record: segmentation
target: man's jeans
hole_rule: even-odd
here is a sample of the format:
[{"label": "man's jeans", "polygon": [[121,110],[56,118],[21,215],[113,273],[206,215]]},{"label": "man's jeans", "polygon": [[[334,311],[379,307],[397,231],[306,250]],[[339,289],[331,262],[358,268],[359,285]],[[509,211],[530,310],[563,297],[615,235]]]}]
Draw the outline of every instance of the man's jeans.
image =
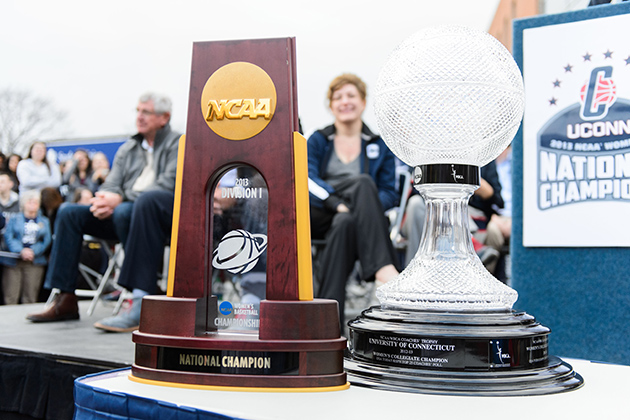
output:
[{"label": "man's jeans", "polygon": [[[94,217],[87,206],[72,204],[61,205],[55,223],[53,244],[44,287],[48,289],[57,288],[64,292],[73,293],[76,287],[78,272],[84,234],[108,240],[119,240],[125,249],[125,258],[130,264],[123,263],[119,280],[119,284],[130,288],[137,287],[154,294],[157,269],[162,260],[163,248],[170,234],[174,194],[168,191],[151,191],[143,193],[135,202],[124,202],[117,206],[111,218],[104,220],[100,220]],[[139,280],[139,285],[132,284]],[[144,278],[135,278],[140,275]]]}]

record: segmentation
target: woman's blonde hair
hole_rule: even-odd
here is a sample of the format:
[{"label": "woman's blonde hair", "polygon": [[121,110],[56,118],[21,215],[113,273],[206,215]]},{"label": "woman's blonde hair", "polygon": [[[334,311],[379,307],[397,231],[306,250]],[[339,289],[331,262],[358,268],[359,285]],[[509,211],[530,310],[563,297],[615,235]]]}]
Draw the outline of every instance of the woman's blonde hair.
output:
[{"label": "woman's blonde hair", "polygon": [[361,97],[364,102],[366,100],[367,92],[366,84],[357,76],[353,74],[349,73],[345,73],[341,75],[336,77],[330,84],[328,90],[327,96],[329,104],[331,103],[334,92],[342,87],[347,84],[351,84],[356,87]]}]

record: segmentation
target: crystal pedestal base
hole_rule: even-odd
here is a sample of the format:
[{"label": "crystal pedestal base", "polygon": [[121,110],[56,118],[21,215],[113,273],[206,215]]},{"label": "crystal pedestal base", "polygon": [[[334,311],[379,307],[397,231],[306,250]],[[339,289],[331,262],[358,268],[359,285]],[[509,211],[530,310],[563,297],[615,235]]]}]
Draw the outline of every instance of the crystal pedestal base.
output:
[{"label": "crystal pedestal base", "polygon": [[407,392],[471,395],[536,395],[556,393],[578,388],[583,384],[583,379],[566,363],[556,357],[548,355],[548,337],[550,330],[536,322],[535,318],[523,312],[464,312],[456,313],[385,309],[377,306],[364,311],[361,316],[350,322],[350,351],[344,362],[351,384]]}]

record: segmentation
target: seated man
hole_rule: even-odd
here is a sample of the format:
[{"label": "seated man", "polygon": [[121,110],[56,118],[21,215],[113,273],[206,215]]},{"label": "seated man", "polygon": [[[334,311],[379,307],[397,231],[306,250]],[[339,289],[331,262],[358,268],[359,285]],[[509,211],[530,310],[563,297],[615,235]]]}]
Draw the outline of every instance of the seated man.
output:
[{"label": "seated man", "polygon": [[48,289],[58,288],[61,292],[45,312],[27,315],[27,319],[34,322],[46,322],[79,319],[77,299],[74,293],[83,235],[87,234],[109,240],[120,240],[125,250],[125,258],[118,281],[121,286],[133,291],[132,304],[128,311],[96,323],[94,327],[115,332],[131,331],[138,328],[142,296],[155,293],[158,268],[171,230],[179,135],[171,130],[169,123],[171,111],[171,99],[153,94],[146,94],[140,97],[137,109],[136,125],[138,133],[122,145],[116,154],[111,172],[89,205],[68,204],[61,207],[57,215],[54,240],[44,287]]}]

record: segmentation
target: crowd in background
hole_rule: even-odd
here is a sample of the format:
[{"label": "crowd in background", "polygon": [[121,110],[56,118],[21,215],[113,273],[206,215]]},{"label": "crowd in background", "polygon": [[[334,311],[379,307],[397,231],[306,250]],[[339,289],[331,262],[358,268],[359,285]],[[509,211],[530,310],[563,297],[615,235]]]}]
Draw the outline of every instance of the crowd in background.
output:
[{"label": "crowd in background", "polygon": [[59,163],[49,157],[48,150],[45,143],[37,141],[32,144],[25,158],[17,154],[4,155],[0,153],[0,221],[3,227],[0,241],[2,254],[0,260],[2,267],[0,274],[0,304],[34,303],[46,299],[42,294],[42,285],[52,241],[55,217],[61,205],[67,202],[89,205],[91,199],[108,174],[110,165],[105,153],[97,152],[90,156],[86,150],[78,149],[71,159]]},{"label": "crowd in background", "polygon": [[[51,249],[57,249],[57,268],[68,265],[68,255],[58,250],[67,245],[53,245],[57,214],[64,223],[58,222],[59,233],[75,231],[65,225],[76,222],[67,203],[84,204],[88,210],[80,228],[89,231],[96,229],[92,224],[110,220],[106,230],[122,243],[127,254],[126,234],[116,231],[118,223],[140,231],[133,238],[138,241],[149,236],[148,232],[161,231],[168,237],[170,226],[155,230],[141,224],[152,214],[166,215],[171,213],[178,134],[169,132],[170,100],[148,95],[139,102],[136,124],[139,132],[124,149],[116,182],[111,177],[103,187],[114,192],[97,192],[106,179],[110,166],[104,154],[77,149],[71,160],[58,163],[49,157],[44,142],[34,142],[23,160],[19,155],[0,156],[0,210],[2,217],[2,290],[4,304],[31,303],[44,300],[54,281],[41,290]],[[379,135],[372,132],[361,119],[366,104],[367,88],[360,78],[352,74],[343,74],[332,81],[328,89],[329,106],[334,118],[333,124],[312,134],[307,142],[312,237],[326,242],[315,273],[317,297],[339,301],[340,319],[343,325],[347,282],[358,260],[360,281],[382,285],[395,278],[414,256],[422,237],[425,215],[423,198],[413,190],[407,200],[402,200],[399,172],[413,170],[396,158]],[[471,200],[471,228],[475,249],[489,271],[497,274],[497,260],[504,252],[511,229],[509,212],[510,188],[502,188],[502,183],[510,183],[510,156],[506,153],[481,169],[481,184]],[[66,279],[67,284],[54,305],[41,314],[31,314],[26,318],[36,323],[79,318],[73,279]],[[137,276],[147,279],[141,287],[133,287],[135,311],[113,318],[112,325],[94,324],[97,328],[120,332],[137,329],[141,297],[155,289],[153,275]],[[393,239],[406,244],[406,254],[390,239],[390,224],[384,213],[399,205],[401,201],[410,203],[398,211],[403,212],[402,237]],[[92,214],[100,209],[93,204],[107,194],[128,200],[113,206],[117,212]],[[156,159],[159,170],[156,174],[153,163],[153,145],[145,142],[157,135]],[[145,213],[134,225],[127,220],[136,208]],[[152,200],[161,204],[163,211],[146,205]],[[160,112],[154,111],[154,102],[159,102]],[[138,248],[144,251],[149,246],[144,242]],[[126,267],[140,267],[144,264],[131,264]],[[116,215],[127,218],[124,224]],[[161,246],[163,238],[153,241]]]}]

